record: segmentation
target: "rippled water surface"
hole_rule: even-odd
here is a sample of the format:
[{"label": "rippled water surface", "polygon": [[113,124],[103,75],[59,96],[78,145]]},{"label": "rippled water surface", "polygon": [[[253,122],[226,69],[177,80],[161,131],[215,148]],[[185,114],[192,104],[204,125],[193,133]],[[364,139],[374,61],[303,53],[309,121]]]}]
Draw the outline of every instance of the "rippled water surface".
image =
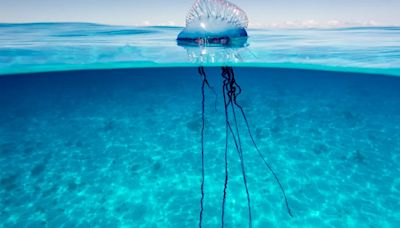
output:
[{"label": "rippled water surface", "polygon": [[179,66],[191,66],[200,63],[207,65],[227,65],[319,69],[390,74],[395,75],[400,75],[400,27],[375,27],[328,29],[265,29],[249,30],[249,46],[242,48],[207,48],[193,47],[187,48],[176,46],[176,36],[182,28],[176,27],[138,27],[116,26],[81,23],[37,23],[35,24],[0,24],[0,74],[77,69],[90,69],[142,67]]}]

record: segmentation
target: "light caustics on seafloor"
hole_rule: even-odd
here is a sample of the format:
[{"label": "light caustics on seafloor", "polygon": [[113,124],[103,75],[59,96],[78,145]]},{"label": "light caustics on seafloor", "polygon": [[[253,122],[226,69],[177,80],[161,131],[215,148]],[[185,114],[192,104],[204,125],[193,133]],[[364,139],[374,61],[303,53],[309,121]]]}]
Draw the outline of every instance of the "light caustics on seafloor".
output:
[{"label": "light caustics on seafloor", "polygon": [[[221,226],[224,227],[225,209],[227,190],[229,186],[229,169],[228,152],[229,136],[231,136],[234,148],[236,149],[239,159],[244,186],[247,198],[248,215],[249,227],[252,227],[252,212],[250,192],[248,187],[245,162],[243,154],[243,144],[239,131],[238,122],[241,118],[246,126],[248,134],[255,149],[258,155],[264,163],[267,169],[272,175],[279,187],[284,198],[284,203],[288,214],[292,217],[293,215],[290,209],[287,197],[283,186],[276,173],[263,155],[258,147],[252,134],[246,114],[238,99],[242,91],[241,86],[237,83],[233,69],[228,63],[240,61],[239,49],[247,45],[247,31],[248,19],[246,13],[235,5],[227,1],[221,0],[197,0],[188,14],[186,21],[186,26],[177,38],[178,45],[182,46],[188,51],[188,55],[191,61],[200,64],[198,72],[202,78],[202,117],[201,140],[201,154],[202,168],[201,191],[199,222],[199,227],[203,226],[203,218],[205,194],[204,189],[205,178],[204,167],[204,152],[205,108],[205,87],[211,89],[213,93],[216,93],[214,89],[208,82],[203,63],[227,62],[226,66],[222,66],[222,91],[224,103],[225,121],[225,149],[224,153],[225,169],[225,178],[221,207]],[[223,58],[222,61],[216,58]]]}]

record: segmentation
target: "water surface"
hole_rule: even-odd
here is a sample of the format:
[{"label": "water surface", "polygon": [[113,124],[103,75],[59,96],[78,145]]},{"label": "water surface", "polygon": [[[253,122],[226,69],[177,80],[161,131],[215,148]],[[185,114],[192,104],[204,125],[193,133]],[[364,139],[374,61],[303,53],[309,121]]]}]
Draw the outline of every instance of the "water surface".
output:
[{"label": "water surface", "polygon": [[249,46],[245,48],[184,48],[176,45],[176,37],[182,28],[178,27],[137,27],[104,25],[83,23],[34,23],[32,24],[0,24],[0,74],[39,72],[60,70],[144,67],[182,66],[213,65],[221,65],[316,69],[337,71],[365,72],[395,75],[400,76],[400,27],[372,27],[329,29],[249,29]]}]

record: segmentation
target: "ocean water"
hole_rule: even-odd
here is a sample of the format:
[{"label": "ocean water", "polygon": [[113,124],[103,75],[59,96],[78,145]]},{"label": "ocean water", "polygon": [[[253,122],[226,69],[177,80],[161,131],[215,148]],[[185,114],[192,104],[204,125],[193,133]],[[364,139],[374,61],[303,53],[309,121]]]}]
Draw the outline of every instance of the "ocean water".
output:
[{"label": "ocean water", "polygon": [[104,25],[83,23],[44,23],[22,24],[0,24],[0,74],[12,74],[51,71],[93,69],[108,69],[142,67],[163,67],[197,66],[201,64],[207,66],[218,66],[223,65],[256,67],[272,67],[302,69],[315,69],[337,71],[385,74],[400,76],[400,27],[373,27],[318,29],[319,28],[301,29],[248,29],[249,38],[247,47],[241,48],[215,48],[181,47],[176,44],[177,34],[183,29],[179,27],[137,27]]},{"label": "ocean water", "polygon": [[[0,77],[0,166],[1,170],[0,207],[0,223],[2,227],[122,227],[197,227],[200,207],[201,159],[200,135],[201,121],[201,80],[196,68],[149,68],[133,69],[59,72],[13,75]],[[244,90],[237,100],[244,108],[256,141],[262,152],[274,168],[287,192],[294,218],[288,216],[278,187],[254,149],[248,136],[243,121],[239,120],[250,195],[252,200],[253,227],[397,227],[400,223],[400,124],[400,78],[391,76],[300,70],[256,68],[235,68],[236,79]],[[220,223],[224,170],[225,127],[222,97],[222,79],[219,68],[206,68],[209,82],[217,92],[217,97],[209,90],[205,90],[205,184],[204,227],[219,227]],[[230,175],[226,208],[226,227],[246,227],[248,223],[246,197],[241,177],[239,159],[231,143],[228,159]]]},{"label": "ocean water", "polygon": [[[274,169],[285,190],[293,217],[289,216],[279,187],[254,148],[243,118],[238,115],[237,121],[243,149],[243,156],[251,205],[253,227],[400,227],[400,108],[399,37],[399,28],[382,28],[251,30],[248,47],[242,49],[202,48],[190,49],[176,46],[174,34],[181,29],[176,27],[153,27],[143,28],[70,23],[42,24],[0,24],[0,131],[0,227],[198,227],[200,210],[201,180],[202,79],[196,66],[203,65],[211,88],[205,87],[204,170],[205,175],[203,227],[221,227],[221,208],[225,176],[225,118],[222,85],[221,66],[233,66],[237,82],[243,90],[236,100],[244,109],[254,138],[261,152]],[[228,155],[229,176],[225,213],[225,227],[249,227],[246,190],[243,184],[240,159],[230,137]]]}]

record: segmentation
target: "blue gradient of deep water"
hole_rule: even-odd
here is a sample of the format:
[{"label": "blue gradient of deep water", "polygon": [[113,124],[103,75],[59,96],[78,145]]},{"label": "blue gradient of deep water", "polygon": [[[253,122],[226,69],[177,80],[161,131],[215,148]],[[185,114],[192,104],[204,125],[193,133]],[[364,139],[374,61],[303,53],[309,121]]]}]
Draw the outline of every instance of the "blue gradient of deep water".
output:
[{"label": "blue gradient of deep water", "polygon": [[[134,69],[52,72],[46,73],[5,75],[0,78],[0,227],[197,227],[200,207],[201,153],[200,144],[201,112],[201,80],[196,68],[138,68]],[[244,92],[237,99],[244,107],[256,140],[262,152],[275,169],[286,190],[294,218],[288,216],[278,187],[253,148],[243,122],[239,120],[244,150],[244,156],[252,205],[253,227],[398,227],[400,223],[400,78],[382,75],[306,70],[267,68],[246,68],[236,67],[235,71],[237,80]],[[224,176],[224,162],[225,128],[220,68],[205,68],[210,83],[218,91],[218,97],[206,89],[205,172],[205,196],[204,227],[219,227]],[[230,173],[226,209],[226,227],[246,227],[248,222],[246,197],[241,177],[240,164],[235,150],[232,146],[229,151],[229,169]]]}]

